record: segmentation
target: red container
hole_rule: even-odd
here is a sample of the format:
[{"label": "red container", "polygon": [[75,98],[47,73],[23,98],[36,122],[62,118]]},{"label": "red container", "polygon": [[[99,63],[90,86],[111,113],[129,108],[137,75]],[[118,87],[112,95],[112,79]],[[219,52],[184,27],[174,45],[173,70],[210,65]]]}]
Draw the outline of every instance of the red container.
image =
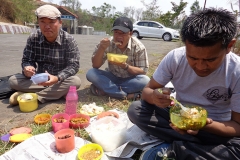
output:
[{"label": "red container", "polygon": [[70,129],[63,129],[59,131],[54,134],[56,144],[56,148],[58,152],[63,153],[67,153],[71,151],[75,148],[75,139],[74,130]]},{"label": "red container", "polygon": [[60,130],[63,129],[69,128],[69,115],[65,113],[60,113],[53,115],[51,119],[53,130],[55,133]]},{"label": "red container", "polygon": [[84,114],[80,114],[80,113],[78,114],[74,114],[70,116],[69,121],[69,126],[72,128],[76,128],[74,129],[78,128],[82,128],[80,129],[88,127],[90,123],[90,116]]}]

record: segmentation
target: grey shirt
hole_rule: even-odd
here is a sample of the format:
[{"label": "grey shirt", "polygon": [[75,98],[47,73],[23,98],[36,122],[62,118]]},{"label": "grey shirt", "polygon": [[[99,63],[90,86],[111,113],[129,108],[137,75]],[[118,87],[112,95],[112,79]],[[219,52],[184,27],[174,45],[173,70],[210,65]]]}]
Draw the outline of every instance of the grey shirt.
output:
[{"label": "grey shirt", "polygon": [[240,57],[235,54],[231,52],[227,54],[225,59],[219,68],[209,75],[205,77],[199,77],[193,70],[189,65],[186,57],[186,53],[185,46],[177,49],[173,50],[166,55],[158,67],[153,75],[154,80],[158,82],[159,84],[164,85],[171,81],[173,84],[177,94],[176,95],[177,100],[178,100],[184,104],[195,104],[204,107],[208,112],[208,116],[214,120],[221,121],[227,121],[231,119],[231,110],[240,113],[240,107],[239,103],[240,97]]}]

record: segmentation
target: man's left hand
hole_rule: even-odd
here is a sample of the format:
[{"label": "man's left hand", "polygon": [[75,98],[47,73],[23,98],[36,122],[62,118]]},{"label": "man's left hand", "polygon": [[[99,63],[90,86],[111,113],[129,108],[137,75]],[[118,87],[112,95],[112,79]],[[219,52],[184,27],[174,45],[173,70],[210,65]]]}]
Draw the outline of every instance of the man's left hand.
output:
[{"label": "man's left hand", "polygon": [[58,83],[58,77],[50,74],[46,71],[46,73],[48,73],[49,80],[45,82],[41,83],[37,84],[39,85],[44,86],[50,86],[54,84]]},{"label": "man's left hand", "polygon": [[[199,131],[200,130],[182,130],[178,128],[171,123],[170,124],[171,128],[178,132],[178,133],[183,134],[197,135]],[[207,118],[206,125],[209,124],[210,124],[214,121],[210,118]]]}]

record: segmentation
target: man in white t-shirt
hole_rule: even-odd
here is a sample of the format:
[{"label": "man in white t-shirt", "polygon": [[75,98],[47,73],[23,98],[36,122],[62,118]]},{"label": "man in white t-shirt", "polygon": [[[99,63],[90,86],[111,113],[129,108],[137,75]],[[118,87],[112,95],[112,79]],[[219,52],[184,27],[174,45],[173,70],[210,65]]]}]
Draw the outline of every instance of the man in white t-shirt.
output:
[{"label": "man in white t-shirt", "polygon": [[[142,154],[140,159],[161,159],[162,156],[179,160],[185,159],[189,160],[202,159],[240,159],[240,108],[239,104],[240,96],[240,57],[230,51],[236,41],[235,37],[237,29],[236,19],[233,14],[225,10],[210,8],[191,15],[185,21],[181,30],[181,37],[186,46],[170,51],[164,58],[159,65],[150,81],[143,90],[142,97],[143,101],[136,101],[131,104],[128,111],[128,116],[131,121],[144,131],[165,141],[165,143],[150,149],[146,151]],[[168,88],[163,88],[170,80],[176,91],[176,99],[183,104],[192,104],[200,106],[206,109],[208,113],[206,125],[201,130],[182,130],[173,125],[170,121],[169,112],[170,106],[172,102],[170,99],[170,92]],[[166,153],[159,154],[163,149]],[[160,87],[163,92],[158,92]]]}]

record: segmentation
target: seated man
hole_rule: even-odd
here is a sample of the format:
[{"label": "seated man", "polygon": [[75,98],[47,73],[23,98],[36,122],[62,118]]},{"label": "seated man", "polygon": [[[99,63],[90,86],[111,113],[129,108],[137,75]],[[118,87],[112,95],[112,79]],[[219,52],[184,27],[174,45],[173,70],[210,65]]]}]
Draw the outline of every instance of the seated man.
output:
[{"label": "seated man", "polygon": [[[86,75],[88,81],[92,82],[91,89],[92,93],[96,95],[107,95],[114,98],[121,99],[132,99],[141,98],[141,92],[143,88],[149,81],[149,77],[145,75],[147,73],[149,65],[147,52],[144,46],[136,37],[132,37],[133,26],[132,22],[129,18],[125,17],[120,17],[115,20],[112,29],[113,33],[113,37],[109,38],[103,38],[97,46],[93,54],[92,59],[92,64],[93,68],[88,71]],[[101,70],[99,69],[104,63],[107,59],[107,53],[115,53],[121,55],[127,55],[128,57],[127,61],[122,63],[108,61],[108,70]]]},{"label": "seated man", "polygon": [[[9,102],[12,105],[18,105],[17,96],[25,92],[35,92],[38,96],[38,100],[42,103],[52,100],[56,100],[67,94],[70,85],[76,86],[78,88],[80,87],[81,81],[79,77],[74,75],[79,71],[79,64],[80,54],[77,43],[73,37],[69,34],[61,29],[62,24],[60,11],[56,7],[49,5],[43,5],[36,10],[36,14],[38,23],[40,28],[36,32],[31,34],[28,39],[26,46],[23,52],[22,63],[22,74],[16,74],[9,78],[9,83],[11,88],[16,90],[20,92],[16,92],[10,97]],[[37,85],[32,83],[30,79],[34,74],[43,73],[45,72],[49,74],[48,81],[42,83]]]},{"label": "seated man", "polygon": [[[152,160],[166,158],[180,160],[215,160],[240,159],[240,108],[239,104],[240,96],[240,57],[230,51],[236,41],[235,37],[237,29],[237,25],[235,15],[226,10],[210,8],[191,15],[184,21],[181,31],[182,42],[185,42],[185,47],[178,48],[171,51],[165,56],[154,73],[152,78],[143,90],[142,97],[143,101],[136,101],[131,104],[127,113],[130,120],[140,128],[147,133],[157,137],[166,142],[142,153],[140,160]],[[208,117],[205,126],[198,130],[182,130],[173,125],[170,121],[169,112],[169,107],[172,102],[170,99],[170,92],[168,88],[163,88],[170,80],[176,91],[176,99],[183,104],[192,104],[203,107],[208,113]]]}]

